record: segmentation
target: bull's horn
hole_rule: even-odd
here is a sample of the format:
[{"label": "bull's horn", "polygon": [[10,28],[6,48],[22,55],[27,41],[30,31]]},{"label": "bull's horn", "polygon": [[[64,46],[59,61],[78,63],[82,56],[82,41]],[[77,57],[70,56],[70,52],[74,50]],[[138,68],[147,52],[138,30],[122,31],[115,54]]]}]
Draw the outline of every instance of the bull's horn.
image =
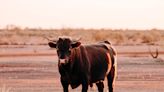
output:
[{"label": "bull's horn", "polygon": [[81,40],[83,38],[79,37],[81,38],[71,40],[74,42],[77,42]]},{"label": "bull's horn", "polygon": [[47,37],[43,37],[49,41],[54,42],[56,42],[56,40],[53,40]]}]

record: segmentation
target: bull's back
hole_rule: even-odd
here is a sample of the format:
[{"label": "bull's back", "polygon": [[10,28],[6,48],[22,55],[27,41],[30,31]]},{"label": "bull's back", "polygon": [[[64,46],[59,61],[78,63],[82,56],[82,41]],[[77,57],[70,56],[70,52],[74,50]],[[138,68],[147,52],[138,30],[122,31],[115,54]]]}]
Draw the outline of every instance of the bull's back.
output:
[{"label": "bull's back", "polygon": [[104,80],[105,77],[109,67],[109,64],[111,64],[111,61],[110,61],[108,56],[109,54],[108,48],[107,50],[104,46],[104,45],[99,44],[97,45],[91,45],[85,46],[87,52],[87,56],[90,64],[90,69],[91,73],[90,71],[91,76],[90,74],[91,78],[91,82],[96,82],[102,80]]}]

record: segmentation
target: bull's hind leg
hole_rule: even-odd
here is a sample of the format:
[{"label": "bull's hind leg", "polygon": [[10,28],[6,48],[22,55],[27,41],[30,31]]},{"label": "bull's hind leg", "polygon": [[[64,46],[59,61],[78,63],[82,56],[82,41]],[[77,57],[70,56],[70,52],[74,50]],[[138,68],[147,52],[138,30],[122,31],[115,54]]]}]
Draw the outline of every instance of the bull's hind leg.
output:
[{"label": "bull's hind leg", "polygon": [[111,69],[111,70],[107,76],[108,84],[108,86],[109,92],[113,92],[113,86],[116,74],[114,65]]},{"label": "bull's hind leg", "polygon": [[103,92],[104,88],[104,83],[100,81],[101,82],[96,83],[97,87],[99,92]]}]

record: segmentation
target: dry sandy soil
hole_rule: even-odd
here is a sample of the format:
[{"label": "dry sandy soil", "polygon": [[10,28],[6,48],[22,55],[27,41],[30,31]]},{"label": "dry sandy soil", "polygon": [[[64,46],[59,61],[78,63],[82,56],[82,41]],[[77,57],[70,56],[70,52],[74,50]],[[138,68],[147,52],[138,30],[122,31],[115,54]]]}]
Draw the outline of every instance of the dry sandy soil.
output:
[{"label": "dry sandy soil", "polygon": [[[9,91],[10,92],[62,92],[62,88],[59,79],[60,76],[58,72],[57,63],[57,57],[54,49],[51,49],[47,46],[1,46],[0,48],[0,92],[1,92],[1,90],[7,90],[3,92],[7,92],[8,89]],[[115,92],[164,92],[164,60],[163,62],[164,57],[163,48],[157,47],[160,48],[160,52],[159,59],[152,59],[147,52],[147,47],[145,46],[115,46],[118,51],[118,74],[115,87]],[[89,92],[97,92],[95,84],[93,88],[89,88]],[[73,89],[70,88],[71,92],[80,92],[81,86],[76,89],[71,90]],[[105,83],[105,92],[107,92],[107,87]]]}]

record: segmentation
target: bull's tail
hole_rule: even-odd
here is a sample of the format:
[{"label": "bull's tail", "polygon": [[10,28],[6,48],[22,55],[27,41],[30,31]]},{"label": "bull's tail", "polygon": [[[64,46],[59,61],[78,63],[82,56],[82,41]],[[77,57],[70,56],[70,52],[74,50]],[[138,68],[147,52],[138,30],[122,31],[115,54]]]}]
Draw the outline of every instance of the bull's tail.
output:
[{"label": "bull's tail", "polygon": [[111,63],[111,68],[109,73],[107,74],[108,84],[109,92],[113,92],[113,86],[115,83],[115,81],[117,73],[117,57],[116,59],[117,55],[116,50],[114,49],[110,43],[111,42],[105,41],[104,40],[105,46],[108,50],[109,52],[108,56],[109,55],[110,55],[110,59],[112,64]]},{"label": "bull's tail", "polygon": [[112,46],[111,49],[109,53],[110,53],[111,59],[112,61],[111,72],[115,72],[114,73],[113,77],[114,76],[113,82],[114,81],[113,83],[115,83],[115,81],[117,74],[117,55],[116,51]]}]

